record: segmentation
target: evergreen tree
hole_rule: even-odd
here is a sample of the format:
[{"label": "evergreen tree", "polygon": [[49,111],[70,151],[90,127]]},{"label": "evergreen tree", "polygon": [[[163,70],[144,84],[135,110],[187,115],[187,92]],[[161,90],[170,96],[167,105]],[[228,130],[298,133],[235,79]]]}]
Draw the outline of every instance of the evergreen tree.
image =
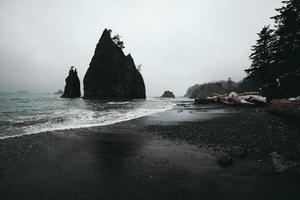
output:
[{"label": "evergreen tree", "polygon": [[125,42],[121,41],[121,37],[118,33],[116,36],[115,34],[112,38],[113,42],[122,49],[125,48],[124,43]]},{"label": "evergreen tree", "polygon": [[279,14],[271,18],[275,20],[276,25],[275,26],[276,29],[275,34],[278,39],[275,46],[276,48],[275,65],[276,63],[277,72],[279,76],[285,75],[287,73],[292,72],[300,68],[300,0],[287,0],[282,2],[285,4],[282,8],[276,9]]},{"label": "evergreen tree", "polygon": [[274,30],[270,29],[270,27],[268,26],[263,27],[263,28],[260,33],[258,33],[259,38],[257,41],[256,45],[252,46],[252,50],[253,52],[250,56],[250,58],[252,62],[251,66],[249,69],[245,70],[248,75],[248,77],[247,78],[255,81],[260,85],[262,85],[269,81],[267,80],[270,78],[268,73],[271,69],[273,63],[274,57],[273,49],[275,38],[274,33],[273,35]]},{"label": "evergreen tree", "polygon": [[228,92],[231,92],[233,89],[233,82],[230,76],[227,81],[227,88]]},{"label": "evergreen tree", "polygon": [[300,81],[300,0],[285,0],[282,7],[275,10],[279,13],[272,18],[275,22],[275,28],[273,31],[268,27],[264,27],[262,31],[258,34],[259,38],[256,45],[253,46],[253,52],[250,57],[252,64],[249,69],[245,70],[248,74],[247,79],[251,79],[258,83],[262,89],[262,94],[268,97],[268,99],[299,96],[300,94],[300,87],[299,89]]},{"label": "evergreen tree", "polygon": [[138,64],[136,67],[136,68],[140,73],[142,66],[142,64]]}]

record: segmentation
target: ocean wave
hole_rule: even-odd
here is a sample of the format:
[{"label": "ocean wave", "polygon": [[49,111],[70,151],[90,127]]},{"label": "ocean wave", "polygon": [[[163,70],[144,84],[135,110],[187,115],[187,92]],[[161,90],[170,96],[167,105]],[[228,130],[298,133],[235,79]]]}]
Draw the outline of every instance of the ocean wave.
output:
[{"label": "ocean wave", "polygon": [[131,103],[129,102],[109,102],[106,104],[113,105],[123,105]]},{"label": "ocean wave", "polygon": [[[67,109],[63,110],[57,110],[57,111],[45,114],[45,113],[40,116],[34,116],[34,118],[43,121],[43,123],[34,123],[30,125],[25,121],[26,126],[22,127],[16,127],[10,126],[9,130],[7,129],[5,135],[0,135],[0,139],[4,139],[42,133],[52,131],[71,129],[94,127],[100,126],[104,126],[122,122],[127,121],[149,115],[165,111],[173,108],[176,105],[173,103],[159,102],[155,101],[156,104],[150,103],[151,101],[146,102],[126,102],[126,104],[120,104],[126,106],[121,109],[118,106],[120,102],[114,102],[117,104],[112,104],[109,102],[110,107],[106,111],[102,105],[98,105],[104,110],[97,110],[97,105],[92,105],[91,107],[75,108],[71,107]],[[111,106],[116,105],[119,109],[112,109]],[[22,119],[26,119],[26,115],[25,117],[21,117]]]}]

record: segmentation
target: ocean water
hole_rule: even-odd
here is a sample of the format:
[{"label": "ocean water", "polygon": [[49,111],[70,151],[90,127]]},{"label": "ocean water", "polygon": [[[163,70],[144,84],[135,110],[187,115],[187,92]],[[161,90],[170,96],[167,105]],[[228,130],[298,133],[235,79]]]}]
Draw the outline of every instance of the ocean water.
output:
[{"label": "ocean water", "polygon": [[164,100],[155,98],[149,98],[145,100],[136,100],[117,102],[96,100],[74,99],[62,99],[58,94],[40,94],[36,93],[32,94],[18,93],[0,93],[0,139],[31,134],[35,134],[48,131],[97,126],[107,125],[132,119],[164,111],[173,108],[175,105],[174,101],[167,99]]}]

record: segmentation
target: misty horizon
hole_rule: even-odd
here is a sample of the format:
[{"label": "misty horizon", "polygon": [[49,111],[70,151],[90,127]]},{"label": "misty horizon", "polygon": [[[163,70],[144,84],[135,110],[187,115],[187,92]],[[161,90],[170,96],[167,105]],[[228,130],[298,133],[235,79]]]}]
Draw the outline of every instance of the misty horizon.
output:
[{"label": "misty horizon", "polygon": [[225,200],[240,199],[300,199],[300,86],[300,0],[166,0],[162,1],[130,0],[0,0],[0,21],[1,25],[0,54],[0,199],[11,200],[28,199],[32,200],[101,199],[150,199],[176,200],[189,199]]},{"label": "misty horizon", "polygon": [[26,90],[33,92],[53,92],[64,88],[65,80],[70,66],[76,66],[81,83],[88,68],[97,43],[103,30],[107,28],[112,29],[114,34],[120,34],[125,46],[124,53],[132,55],[136,64],[142,64],[141,72],[145,80],[147,96],[159,96],[166,90],[173,91],[176,96],[183,96],[187,88],[195,84],[221,80],[226,80],[229,76],[235,81],[239,81],[245,77],[244,69],[248,68],[251,63],[248,57],[251,53],[251,47],[257,39],[257,34],[264,25],[273,24],[270,17],[276,13],[275,8],[281,7],[281,0],[253,1],[241,1],[234,0],[223,2],[216,0],[208,2],[202,1],[192,1],[188,4],[178,1],[153,2],[136,1],[129,3],[121,0],[116,2],[102,1],[79,1],[75,2],[67,1],[54,2],[50,1],[37,2],[33,0],[24,2],[16,1],[0,1],[0,9],[2,32],[0,47],[1,57],[0,92]]}]

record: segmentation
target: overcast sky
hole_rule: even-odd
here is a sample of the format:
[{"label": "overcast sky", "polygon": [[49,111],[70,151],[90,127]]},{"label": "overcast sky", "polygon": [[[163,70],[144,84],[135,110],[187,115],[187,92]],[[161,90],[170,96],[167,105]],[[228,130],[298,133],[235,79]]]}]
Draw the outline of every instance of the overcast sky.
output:
[{"label": "overcast sky", "polygon": [[125,43],[125,53],[131,53],[136,63],[142,65],[142,72],[145,82],[148,96],[160,96],[166,89],[174,91],[175,95],[183,95],[188,87],[196,83],[202,83],[215,80],[226,79],[231,76],[236,82],[245,76],[244,69],[249,67],[250,63],[249,58],[251,45],[255,44],[257,37],[256,33],[265,25],[272,23],[270,17],[277,13],[273,10],[281,6],[281,0],[93,0],[0,0],[0,91],[8,91],[25,90],[41,92],[51,92],[64,88],[66,76],[71,65],[75,65],[79,72],[81,82],[90,62],[97,42],[104,28],[110,28],[115,33],[119,33]]}]

